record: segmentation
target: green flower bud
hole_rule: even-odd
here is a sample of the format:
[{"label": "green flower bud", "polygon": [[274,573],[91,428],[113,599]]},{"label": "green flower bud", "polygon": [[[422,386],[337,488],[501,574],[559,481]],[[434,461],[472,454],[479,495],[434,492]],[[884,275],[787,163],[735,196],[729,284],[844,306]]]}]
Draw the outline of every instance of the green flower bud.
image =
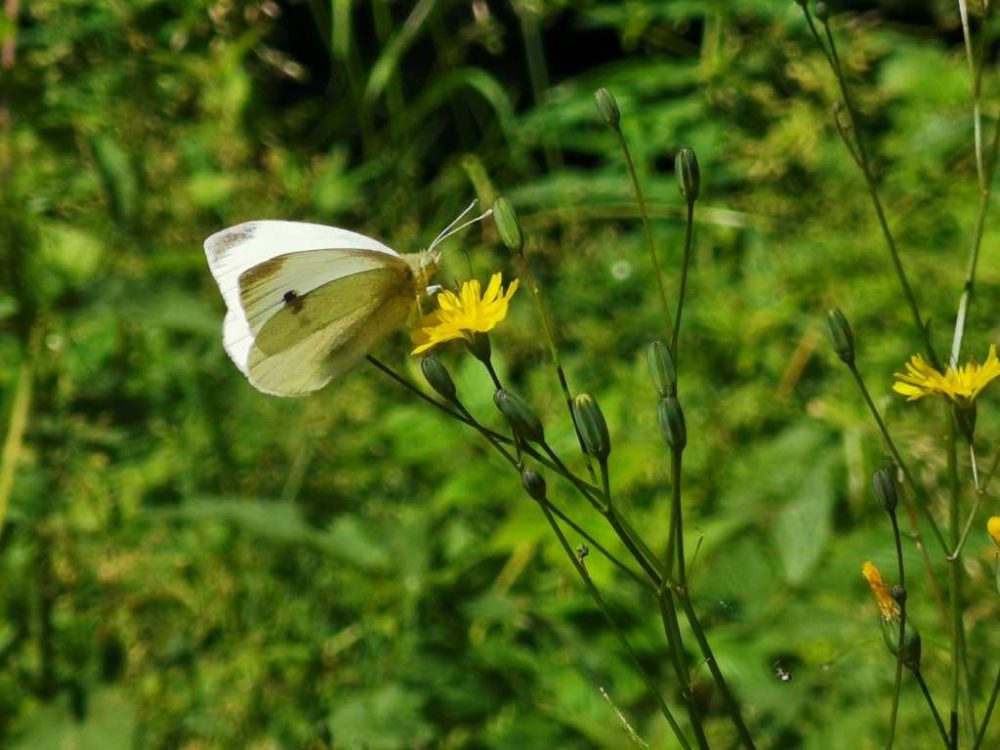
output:
[{"label": "green flower bud", "polygon": [[650,374],[658,395],[662,398],[675,394],[677,379],[675,363],[669,348],[664,342],[656,340],[650,344],[647,351],[647,362]]},{"label": "green flower bud", "polygon": [[431,354],[423,357],[420,362],[421,372],[432,389],[448,401],[455,401],[457,391],[453,380],[445,367],[435,355]]},{"label": "green flower bud", "polygon": [[876,499],[888,513],[893,513],[898,504],[901,490],[897,477],[897,469],[895,463],[876,469],[872,476],[872,488]]},{"label": "green flower bud", "polygon": [[523,248],[523,237],[520,225],[515,210],[509,201],[504,197],[498,197],[493,205],[493,218],[501,239],[508,248],[515,253],[520,254]]},{"label": "green flower bud", "polygon": [[[912,623],[911,617],[907,617],[904,629],[904,636],[902,648],[902,661],[904,666],[916,673],[920,670],[922,647],[921,637],[918,630]],[[885,642],[890,652],[895,656],[899,653],[898,641],[899,637],[899,618],[889,619],[880,618],[881,630]]]},{"label": "green flower bud", "polygon": [[607,124],[616,130],[619,128],[620,120],[620,110],[613,94],[607,89],[603,87],[594,92],[598,110]]},{"label": "green flower bud", "polygon": [[576,396],[573,402],[573,414],[586,452],[602,462],[606,461],[611,449],[609,433],[605,419],[597,402],[591,395],[583,393]]},{"label": "green flower bud", "polygon": [[821,22],[825,23],[829,17],[829,8],[827,3],[822,0],[820,0],[815,4],[814,11],[816,16]]},{"label": "green flower bud", "polygon": [[679,402],[674,396],[668,396],[660,401],[657,410],[657,415],[660,429],[664,440],[671,449],[679,452],[684,450],[687,441],[685,419]]},{"label": "green flower bud", "polygon": [[547,490],[544,478],[537,472],[528,468],[522,472],[521,476],[523,485],[528,495],[536,501],[543,501],[546,497]]},{"label": "green flower bud", "polygon": [[839,308],[833,308],[827,312],[828,331],[834,349],[840,359],[849,366],[853,366],[855,360],[854,341],[853,333],[845,316]]},{"label": "green flower bud", "polygon": [[694,151],[689,148],[682,148],[675,156],[675,168],[681,192],[686,199],[688,203],[692,203],[699,197],[700,187],[700,168]]},{"label": "green flower bud", "polygon": [[526,440],[540,443],[544,441],[544,433],[542,423],[528,404],[522,398],[511,392],[504,389],[498,389],[494,395],[494,401],[498,409],[506,416],[517,435]]}]

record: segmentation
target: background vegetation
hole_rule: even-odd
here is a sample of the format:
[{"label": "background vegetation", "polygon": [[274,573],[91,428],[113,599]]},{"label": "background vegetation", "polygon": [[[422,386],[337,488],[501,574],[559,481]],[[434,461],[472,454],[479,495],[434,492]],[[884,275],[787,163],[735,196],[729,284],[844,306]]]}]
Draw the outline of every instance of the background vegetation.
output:
[{"label": "background vegetation", "polygon": [[[642,352],[662,326],[623,162],[592,101],[598,85],[613,90],[656,220],[652,228],[674,291],[683,237],[682,205],[671,166],[680,145],[696,149],[704,175],[681,354],[689,441],[685,494],[694,594],[717,653],[762,747],[879,747],[883,741],[894,667],[859,570],[865,558],[893,570],[892,536],[867,482],[883,451],[860,399],[822,334],[824,309],[842,306],[857,332],[860,365],[896,435],[930,487],[942,485],[937,409],[890,395],[891,374],[918,348],[862,183],[832,124],[836,84],[793,2],[660,0],[351,2],[34,0],[0,28],[5,57],[0,76],[0,401],[5,447],[0,492],[10,498],[0,548],[0,745],[27,748],[618,748],[630,743],[602,687],[651,747],[671,746],[668,730],[514,474],[467,431],[424,408],[369,366],[301,402],[264,397],[248,385],[220,348],[222,305],[200,245],[216,229],[251,218],[295,218],[355,228],[404,251],[421,249],[472,197],[509,196],[524,221],[530,258],[552,309],[571,386],[597,395],[613,430],[612,479],[637,527],[665,530],[667,465]],[[955,5],[948,2],[830,3],[890,215],[919,298],[941,347],[948,341],[977,207],[968,74]],[[526,295],[493,341],[502,371],[544,414],[554,445],[572,456],[575,440]],[[966,592],[973,695],[981,713],[1000,649],[992,547],[978,524],[969,545]],[[652,671],[671,684],[654,603],[593,555],[588,565]],[[922,628],[928,683],[945,693],[949,642],[911,543],[908,613]],[[999,336],[997,225],[988,221],[966,351],[979,359]],[[443,280],[513,269],[489,223],[455,240]],[[471,409],[492,419],[489,381],[458,346],[442,353]],[[909,748],[935,741],[935,729],[912,682],[905,683],[899,732]],[[379,357],[417,377],[403,333],[379,346]],[[697,674],[714,738],[730,737],[703,669]],[[990,440],[1000,429],[995,392],[981,402],[979,434]],[[995,112],[997,82],[990,67],[984,78],[985,112]]]}]

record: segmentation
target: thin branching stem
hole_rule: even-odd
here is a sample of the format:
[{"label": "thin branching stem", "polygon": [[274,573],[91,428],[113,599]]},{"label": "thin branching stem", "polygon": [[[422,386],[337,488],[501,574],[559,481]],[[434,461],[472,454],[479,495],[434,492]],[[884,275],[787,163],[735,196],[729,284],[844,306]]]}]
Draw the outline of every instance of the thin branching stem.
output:
[{"label": "thin branching stem", "polygon": [[[949,716],[950,734],[954,749],[958,747],[959,737],[959,702],[963,697],[966,705],[966,718],[970,723],[971,732],[975,733],[975,723],[971,713],[971,700],[966,682],[963,696],[963,675],[967,678],[968,670],[962,602],[962,569],[960,557],[949,558],[949,607],[951,619],[952,659],[952,690]],[[947,458],[949,501],[949,525],[951,536],[951,548],[958,549],[960,540],[960,488],[958,468],[958,429],[949,411],[946,417],[949,424]]]},{"label": "thin branching stem", "polygon": [[886,444],[903,473],[905,479],[917,496],[918,501],[917,506],[922,512],[933,531],[945,555],[949,552],[949,548],[938,525],[930,513],[926,495],[923,489],[916,481],[893,441],[856,365],[848,365],[856,382]]},{"label": "thin branching stem", "polygon": [[890,720],[889,733],[885,750],[891,750],[894,742],[898,709],[902,683],[906,617],[906,600],[905,573],[900,532],[894,507],[889,513],[893,534],[897,560],[897,572],[900,588],[905,593],[900,604],[900,616],[896,665]]},{"label": "thin branching stem", "polygon": [[683,259],[676,311],[670,348],[676,364],[678,357],[678,340],[685,297],[692,245],[693,236],[694,210],[695,201],[687,200],[685,239]]},{"label": "thin branching stem", "polygon": [[643,665],[640,659],[616,621],[611,614],[603,598],[590,577],[586,567],[573,551],[562,530],[546,505],[540,503],[539,505],[568,558],[610,626],[621,642],[650,693],[655,699],[661,712],[669,724],[681,746],[687,750],[691,748],[680,727],[656,686]]},{"label": "thin branching stem", "polygon": [[672,342],[675,336],[673,323],[668,303],[661,270],[651,230],[645,199],[630,151],[625,138],[619,126],[614,126],[613,129],[617,137],[626,164],[642,223],[644,237],[647,247],[667,328],[669,338]]},{"label": "thin branching stem", "polygon": [[902,264],[895,239],[889,226],[865,143],[859,128],[860,120],[847,84],[834,39],[828,25],[824,24],[826,45],[821,36],[805,3],[801,5],[810,30],[827,59],[838,83],[856,145],[856,161],[860,166],[888,250],[901,288],[910,310],[917,333],[923,341],[930,361],[937,369],[941,369],[940,362],[930,338],[929,330],[920,313],[917,301]]},{"label": "thin branching stem", "polygon": [[981,725],[977,733],[973,747],[973,750],[979,750],[985,737],[998,696],[1000,693],[1000,669],[998,669],[985,714]]},{"label": "thin branching stem", "polygon": [[582,436],[577,425],[572,403],[572,397],[565,371],[562,365],[555,340],[552,322],[546,312],[542,293],[539,286],[523,252],[515,254],[514,261],[520,275],[524,280],[532,296],[536,309],[536,313],[542,328],[552,363],[555,369],[564,398],[567,411],[573,424],[581,452],[587,457],[587,468],[592,482],[597,483],[597,478],[592,465],[585,451]]},{"label": "thin branching stem", "polygon": [[718,688],[722,694],[727,708],[733,721],[743,745],[749,750],[755,750],[755,745],[748,728],[743,720],[740,705],[728,685],[720,669],[697,613],[691,601],[688,588],[677,586],[673,590],[681,604],[687,620],[698,643],[703,657]]},{"label": "thin branching stem", "polygon": [[921,672],[917,670],[914,675],[923,694],[930,710],[935,720],[937,728],[946,748],[952,747],[948,733],[944,725],[943,721]]}]

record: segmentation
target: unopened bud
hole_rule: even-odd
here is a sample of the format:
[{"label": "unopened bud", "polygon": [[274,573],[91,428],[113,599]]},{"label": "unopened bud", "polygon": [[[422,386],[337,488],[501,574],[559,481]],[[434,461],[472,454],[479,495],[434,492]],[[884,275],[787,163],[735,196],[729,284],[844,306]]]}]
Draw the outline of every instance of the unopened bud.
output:
[{"label": "unopened bud", "polygon": [[[908,616],[905,623],[901,656],[902,664],[915,673],[920,671],[922,647],[921,637],[918,630],[912,623],[912,619]],[[899,618],[889,620],[881,619],[881,631],[885,642],[889,650],[894,656],[900,653],[898,644],[899,638]]]},{"label": "unopened bud", "polygon": [[876,499],[888,513],[893,513],[897,507],[901,490],[897,478],[897,470],[894,463],[875,470],[872,476],[872,488]]},{"label": "unopened bud", "polygon": [[821,22],[825,23],[829,17],[829,7],[827,3],[822,0],[820,0],[815,4],[814,11],[816,16]]},{"label": "unopened bud", "polygon": [[657,415],[660,429],[664,440],[671,449],[679,452],[684,450],[687,441],[685,419],[679,402],[675,397],[669,396],[660,401],[657,410]]},{"label": "unopened bud", "polygon": [[658,394],[662,399],[676,393],[677,374],[674,359],[668,346],[660,340],[651,343],[647,351],[647,362],[650,374]]},{"label": "unopened bud", "polygon": [[853,333],[847,320],[840,308],[833,308],[827,312],[827,321],[830,338],[834,349],[839,358],[846,364],[853,367],[855,358]]},{"label": "unopened bud", "polygon": [[589,393],[576,396],[573,402],[573,414],[586,452],[602,462],[606,461],[611,449],[610,438],[605,418],[596,400]]},{"label": "unopened bud", "polygon": [[420,363],[421,370],[424,377],[432,389],[448,401],[454,401],[457,393],[454,381],[441,361],[434,354],[423,356]]},{"label": "unopened bud", "polygon": [[521,473],[522,483],[528,495],[533,499],[540,502],[546,498],[547,489],[545,479],[537,472],[530,469],[526,469]]},{"label": "unopened bud", "polygon": [[523,248],[523,236],[517,215],[511,203],[506,198],[501,196],[493,203],[493,218],[501,239],[508,248],[515,253],[520,254]]},{"label": "unopened bud", "polygon": [[544,442],[544,433],[542,423],[528,404],[522,398],[511,392],[504,389],[498,389],[494,395],[494,401],[497,407],[507,418],[516,434],[523,439],[539,443]]},{"label": "unopened bud", "polygon": [[682,148],[675,156],[675,169],[681,192],[689,204],[693,203],[699,197],[700,189],[700,168],[694,151],[689,148]]},{"label": "unopened bud", "polygon": [[607,124],[616,130],[619,128],[620,120],[620,110],[613,94],[607,89],[603,87],[594,92],[598,110]]}]

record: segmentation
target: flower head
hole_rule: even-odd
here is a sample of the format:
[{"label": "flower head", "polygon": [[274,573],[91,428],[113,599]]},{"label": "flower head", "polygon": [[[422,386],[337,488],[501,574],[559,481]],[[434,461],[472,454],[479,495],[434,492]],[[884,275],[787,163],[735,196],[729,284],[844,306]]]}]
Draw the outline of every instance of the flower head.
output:
[{"label": "flower head", "polygon": [[892,597],[879,569],[871,561],[866,561],[862,567],[862,574],[868,583],[879,607],[883,620],[890,621],[899,618],[900,614],[899,605]]},{"label": "flower head", "polygon": [[920,354],[915,354],[906,365],[906,373],[895,373],[896,381],[892,389],[913,401],[929,395],[937,395],[949,398],[955,402],[969,403],[973,401],[989,383],[1000,375],[1000,361],[997,357],[996,346],[991,345],[984,363],[982,365],[971,362],[959,367],[949,367],[945,373],[941,373],[924,360]]},{"label": "flower head", "polygon": [[444,289],[437,296],[438,310],[424,317],[411,335],[415,347],[412,354],[419,354],[443,342],[461,338],[471,342],[476,334],[490,331],[506,317],[510,300],[520,284],[515,278],[503,291],[501,273],[495,273],[483,294],[478,279],[464,282],[458,294]]}]

